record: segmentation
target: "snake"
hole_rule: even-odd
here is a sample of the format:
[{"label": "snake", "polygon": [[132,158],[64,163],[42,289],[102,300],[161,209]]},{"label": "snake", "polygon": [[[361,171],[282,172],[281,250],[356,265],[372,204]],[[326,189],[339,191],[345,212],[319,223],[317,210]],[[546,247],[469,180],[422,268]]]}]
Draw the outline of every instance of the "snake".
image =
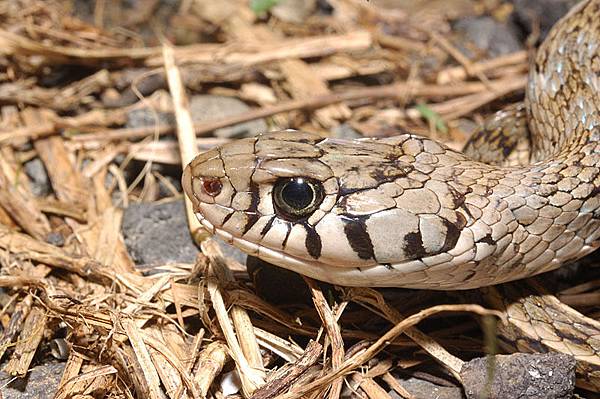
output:
[{"label": "snake", "polygon": [[583,316],[544,291],[544,286],[522,289],[499,284],[538,275],[575,261],[600,247],[600,0],[586,0],[573,7],[551,30],[532,59],[523,102],[499,111],[468,141],[463,151],[456,151],[435,140],[400,130],[396,136],[377,138],[341,139],[308,132],[285,130],[239,139],[197,155],[183,170],[182,185],[203,227],[246,253],[308,277],[338,285],[366,287],[395,287],[435,290],[464,290],[486,287],[489,299],[506,313],[510,325],[503,331],[506,341],[522,349],[564,351],[578,359],[578,384],[600,388],[600,323]]}]

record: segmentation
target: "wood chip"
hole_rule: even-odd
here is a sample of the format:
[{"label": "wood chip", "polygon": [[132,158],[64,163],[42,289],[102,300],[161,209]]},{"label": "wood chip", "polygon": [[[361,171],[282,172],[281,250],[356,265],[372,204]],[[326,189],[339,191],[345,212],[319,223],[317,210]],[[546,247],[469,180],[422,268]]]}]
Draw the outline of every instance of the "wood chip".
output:
[{"label": "wood chip", "polygon": [[24,376],[28,371],[36,351],[43,337],[48,319],[44,310],[38,307],[33,307],[27,315],[15,346],[15,351],[4,368],[5,372],[12,376]]}]

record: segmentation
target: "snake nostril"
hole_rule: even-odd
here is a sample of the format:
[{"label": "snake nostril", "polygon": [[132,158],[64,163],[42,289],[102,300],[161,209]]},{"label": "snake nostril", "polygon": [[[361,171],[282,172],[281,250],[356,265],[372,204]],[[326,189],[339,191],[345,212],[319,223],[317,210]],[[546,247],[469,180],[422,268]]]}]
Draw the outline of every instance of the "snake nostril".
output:
[{"label": "snake nostril", "polygon": [[213,197],[219,195],[223,187],[223,185],[219,178],[203,178],[202,181],[202,188],[205,193]]}]

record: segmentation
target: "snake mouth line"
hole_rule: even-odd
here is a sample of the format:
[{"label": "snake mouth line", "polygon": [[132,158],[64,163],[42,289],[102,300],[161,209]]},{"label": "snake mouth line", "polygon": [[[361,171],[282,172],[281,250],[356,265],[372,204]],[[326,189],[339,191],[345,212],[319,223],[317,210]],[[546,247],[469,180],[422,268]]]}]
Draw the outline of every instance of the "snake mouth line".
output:
[{"label": "snake mouth line", "polygon": [[[333,284],[345,286],[364,286],[368,284],[372,286],[386,287],[391,286],[390,271],[388,267],[381,265],[375,265],[367,267],[348,267],[332,266],[318,261],[312,262],[280,252],[258,244],[234,236],[230,233],[216,227],[199,213],[194,213],[202,225],[212,234],[249,255],[254,256],[278,266],[318,280]],[[405,275],[397,269],[398,274]]]}]

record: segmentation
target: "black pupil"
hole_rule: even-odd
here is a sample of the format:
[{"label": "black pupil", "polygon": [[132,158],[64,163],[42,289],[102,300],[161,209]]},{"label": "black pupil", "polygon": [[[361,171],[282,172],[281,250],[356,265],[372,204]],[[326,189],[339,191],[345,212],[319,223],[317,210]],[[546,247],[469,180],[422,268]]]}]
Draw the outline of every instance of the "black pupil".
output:
[{"label": "black pupil", "polygon": [[313,202],[315,193],[309,184],[303,179],[299,178],[290,181],[284,186],[281,192],[281,196],[288,206],[297,210],[302,210],[310,206]]}]

